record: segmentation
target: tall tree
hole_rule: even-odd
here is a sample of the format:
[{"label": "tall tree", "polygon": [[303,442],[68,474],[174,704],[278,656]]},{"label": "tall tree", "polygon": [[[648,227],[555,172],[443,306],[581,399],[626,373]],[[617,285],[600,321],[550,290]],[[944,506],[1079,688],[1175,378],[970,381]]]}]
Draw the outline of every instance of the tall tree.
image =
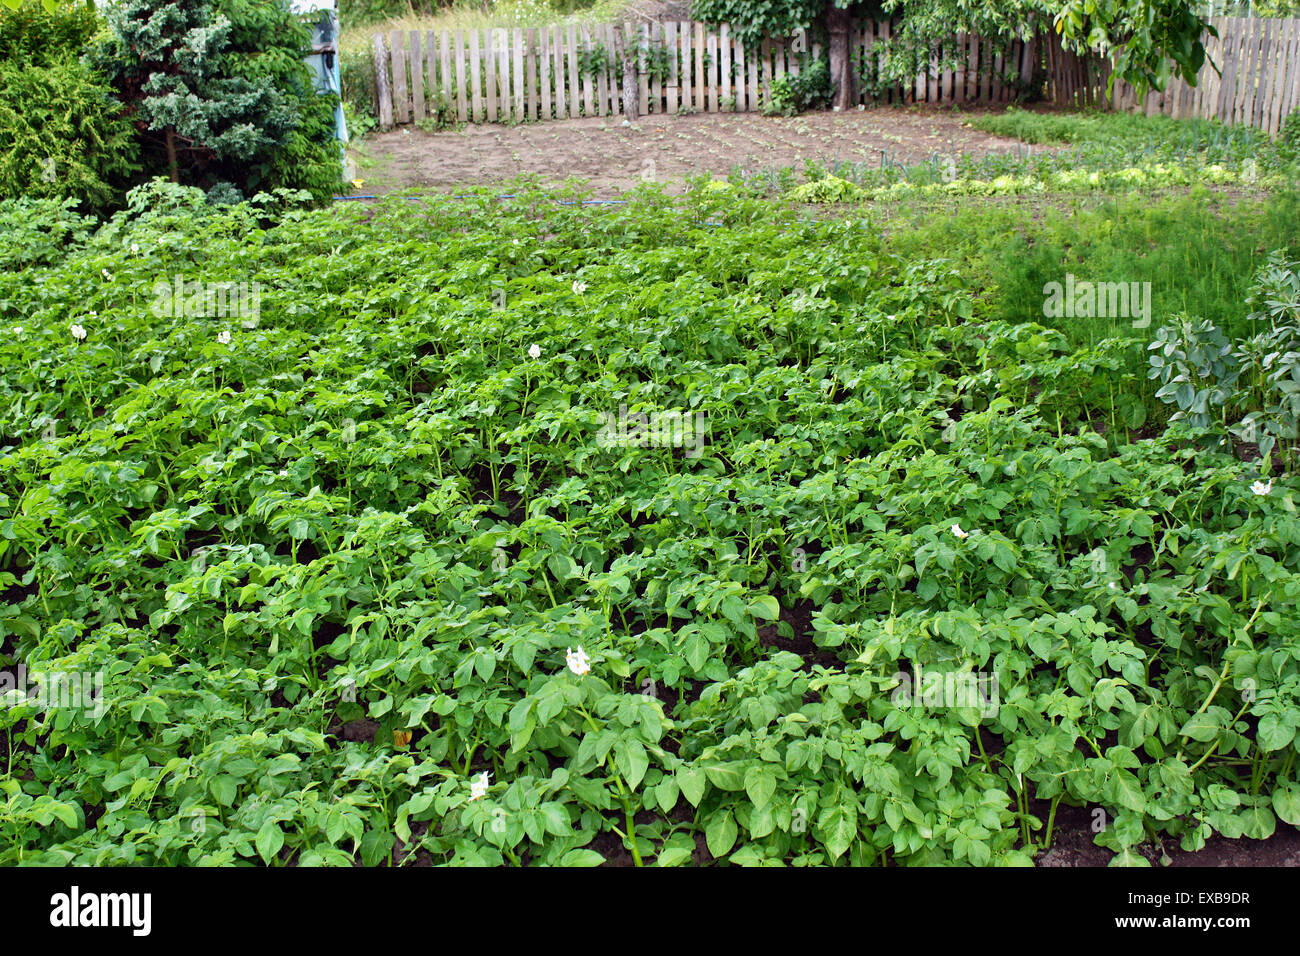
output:
[{"label": "tall tree", "polygon": [[107,13],[109,33],[93,53],[134,118],[148,164],[183,184],[245,192],[283,185],[309,189],[325,197],[341,176],[340,154],[332,132],[332,101],[315,94],[303,55],[310,47],[310,34],[290,12],[285,0],[119,0]]}]

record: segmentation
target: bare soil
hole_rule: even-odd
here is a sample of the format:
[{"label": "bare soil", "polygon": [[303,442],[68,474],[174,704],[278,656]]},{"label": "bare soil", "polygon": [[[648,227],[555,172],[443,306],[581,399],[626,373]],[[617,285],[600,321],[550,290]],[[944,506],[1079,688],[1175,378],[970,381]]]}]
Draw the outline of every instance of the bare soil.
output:
[{"label": "bare soil", "polygon": [[686,177],[706,175],[724,179],[737,165],[750,171],[802,166],[805,160],[853,162],[880,165],[884,159],[905,164],[921,163],[937,153],[983,155],[1011,150],[1016,142],[966,127],[967,113],[912,107],[879,107],[842,113],[823,111],[791,117],[767,117],[754,113],[643,116],[635,125],[625,126],[621,117],[596,117],[518,125],[472,124],[455,131],[428,133],[409,126],[370,137],[356,152],[363,194],[402,192],[422,187],[442,189],[499,182],[523,175],[534,175],[543,183],[558,183],[572,176],[586,181],[596,197],[616,196],[648,179],[665,184],[668,192],[681,192]]},{"label": "bare soil", "polygon": [[[1142,844],[1137,850],[1155,866],[1190,867],[1300,867],[1300,830],[1279,821],[1275,834],[1267,840],[1229,839],[1217,834],[1208,839],[1204,848],[1194,853],[1180,850],[1177,839],[1167,841],[1163,847],[1150,843]],[[1036,865],[1044,867],[1107,867],[1114,854],[1109,850],[1095,844],[1092,829],[1092,816],[1086,808],[1058,806],[1051,849],[1037,858]],[[1045,804],[1034,811],[1040,819],[1047,820],[1047,808]]]}]

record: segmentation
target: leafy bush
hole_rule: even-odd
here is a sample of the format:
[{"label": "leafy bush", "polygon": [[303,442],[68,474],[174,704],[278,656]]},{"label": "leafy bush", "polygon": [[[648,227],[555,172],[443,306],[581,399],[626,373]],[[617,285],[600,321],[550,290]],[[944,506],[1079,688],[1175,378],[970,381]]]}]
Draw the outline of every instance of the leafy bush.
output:
[{"label": "leafy bush", "polygon": [[266,4],[250,0],[202,0],[178,5],[160,0],[125,0],[109,10],[110,35],[93,52],[138,123],[147,173],[206,189],[220,187],[222,197],[281,188],[306,188],[321,200],[330,196],[341,175],[341,149],[333,137],[334,97],[316,95],[303,55],[310,45],[309,33],[281,0]]},{"label": "leafy bush", "polygon": [[1218,328],[1206,320],[1195,320],[1183,315],[1177,323],[1160,328],[1150,346],[1151,378],[1161,381],[1156,397],[1179,408],[1170,421],[1186,420],[1195,428],[1204,429],[1222,415],[1217,410],[1228,404],[1239,369],[1231,344]]},{"label": "leafy bush", "polygon": [[1249,299],[1255,310],[1248,319],[1260,332],[1234,346],[1211,322],[1183,317],[1179,323],[1161,328],[1150,348],[1151,377],[1163,382],[1155,397],[1179,408],[1170,421],[1185,420],[1198,431],[1235,422],[1228,430],[1243,441],[1256,444],[1266,458],[1278,446],[1287,455],[1300,434],[1296,426],[1300,419],[1300,263],[1289,261],[1282,252],[1274,252],[1258,273]]},{"label": "leafy bush", "polygon": [[32,266],[51,265],[59,261],[68,247],[85,240],[91,231],[94,219],[76,213],[77,200],[71,198],[57,199],[20,198],[0,200],[0,234],[3,238],[0,248],[0,271],[22,270]]},{"label": "leafy bush", "polygon": [[81,3],[62,4],[49,10],[40,0],[28,0],[15,9],[7,4],[0,4],[0,62],[23,62],[38,66],[49,66],[80,55],[101,25],[92,0]]},{"label": "leafy bush", "polygon": [[0,62],[0,159],[0,198],[73,196],[88,210],[102,210],[118,202],[130,177],[139,167],[132,127],[105,81],[75,60],[69,59],[40,65],[9,61]]},{"label": "leafy bush", "polygon": [[833,92],[828,61],[824,58],[815,60],[805,60],[804,68],[797,74],[787,74],[774,80],[771,85],[771,97],[764,109],[765,114],[791,116],[809,109],[822,109],[829,105]]},{"label": "leafy bush", "polygon": [[338,10],[341,22],[350,26],[364,24],[376,23],[389,18],[412,16],[429,16],[444,8],[451,6],[451,2],[437,2],[437,0],[339,0]]},{"label": "leafy bush", "polygon": [[1261,331],[1240,344],[1234,353],[1240,368],[1241,408],[1248,413],[1233,430],[1243,441],[1256,443],[1263,455],[1269,455],[1276,446],[1284,453],[1294,452],[1300,431],[1300,262],[1291,261],[1280,251],[1272,254],[1267,264],[1259,270],[1249,301],[1254,308],[1249,320]]},{"label": "leafy bush", "polygon": [[1300,163],[1300,108],[1296,108],[1284,121],[1279,131],[1275,144],[1275,148],[1279,157],[1285,162],[1292,163]]},{"label": "leafy bush", "polygon": [[340,52],[340,78],[343,102],[348,124],[349,134],[355,138],[361,138],[378,124],[376,109],[377,97],[373,53],[362,51]]}]

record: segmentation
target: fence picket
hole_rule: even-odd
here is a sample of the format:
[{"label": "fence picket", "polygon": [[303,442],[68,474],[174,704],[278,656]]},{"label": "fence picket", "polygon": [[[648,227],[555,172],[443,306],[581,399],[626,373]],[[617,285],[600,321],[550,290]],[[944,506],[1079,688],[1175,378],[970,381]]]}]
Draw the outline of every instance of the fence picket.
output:
[{"label": "fence picket", "polygon": [[708,112],[718,112],[720,108],[719,102],[721,85],[720,70],[720,45],[718,33],[706,26],[704,31],[703,44],[704,49],[706,108]]},{"label": "fence picket", "polygon": [[[479,116],[485,116],[488,122],[494,122],[498,119],[495,73],[493,68],[494,58],[494,44],[493,31],[489,30],[484,31],[481,39],[479,29],[470,32],[469,58],[469,67],[471,80],[472,115],[476,121]],[[480,38],[483,44],[480,48]]]},{"label": "fence picket", "polygon": [[594,46],[589,28],[583,26],[581,30],[581,39],[578,58],[578,71],[582,84],[582,99],[584,115],[590,117],[597,115],[596,111],[595,88],[595,76],[593,71],[589,69]]},{"label": "fence picket", "polygon": [[704,34],[704,24],[696,21],[691,42],[694,58],[693,83],[693,106],[697,112],[705,112],[708,106],[707,87],[707,81],[704,66],[705,45]]},{"label": "fence picket", "polygon": [[562,30],[559,25],[553,25],[546,28],[551,52],[554,101],[554,114],[557,119],[565,118],[567,114],[567,105],[565,81],[564,43]]},{"label": "fence picket", "polygon": [[1254,124],[1271,134],[1272,130],[1272,114],[1275,104],[1277,71],[1276,66],[1283,43],[1281,20],[1273,20],[1268,23],[1268,47],[1260,69],[1260,95],[1261,105],[1258,121]]},{"label": "fence picket", "polygon": [[512,116],[516,122],[521,122],[527,119],[524,79],[524,36],[522,28],[515,28],[512,35],[513,59],[513,103]]},{"label": "fence picket", "polygon": [[967,58],[966,54],[967,42],[967,35],[959,31],[956,35],[956,42],[953,54],[956,64],[953,70],[953,98],[956,103],[966,103],[966,82],[965,78]]},{"label": "fence picket", "polygon": [[1286,90],[1282,107],[1282,120],[1285,121],[1292,111],[1300,107],[1300,18],[1292,18],[1289,22],[1288,30],[1291,41],[1283,82]]},{"label": "fence picket", "polygon": [[719,56],[719,99],[721,104],[733,99],[731,81],[732,55],[730,29],[726,23],[720,27],[718,44]]},{"label": "fence picket", "polygon": [[417,122],[426,116],[424,91],[423,72],[424,60],[418,31],[409,31],[411,85],[413,116],[413,120]]},{"label": "fence picket", "polygon": [[574,118],[592,115],[586,99],[582,63],[585,35],[576,25],[570,24],[567,29],[566,38],[566,53],[567,61],[566,74],[569,87],[569,102],[570,116]]},{"label": "fence picket", "polygon": [[1222,74],[1217,92],[1217,99],[1214,117],[1221,122],[1226,120],[1235,86],[1235,63],[1239,38],[1236,34],[1227,34],[1224,41],[1223,52]]},{"label": "fence picket", "polygon": [[426,34],[425,42],[427,65],[427,73],[429,84],[427,105],[431,116],[439,117],[449,104],[447,93],[450,85],[447,79],[447,50],[445,45],[439,46],[439,38],[435,31],[429,30]]},{"label": "fence picket", "polygon": [[761,96],[761,88],[759,63],[761,47],[751,47],[746,50],[746,56],[749,93],[749,111],[759,111],[767,105],[767,99]]},{"label": "fence picket", "polygon": [[644,115],[650,113],[650,78],[648,74],[648,65],[647,57],[650,39],[650,31],[647,24],[634,24],[628,23],[629,31],[627,35],[635,39],[635,48],[634,53],[636,58],[639,107],[639,114]]},{"label": "fence picket", "polygon": [[1273,55],[1274,39],[1274,21],[1270,19],[1264,21],[1261,27],[1260,49],[1253,82],[1254,99],[1249,121],[1255,126],[1260,127],[1269,106],[1266,76],[1270,75],[1267,66]]},{"label": "fence picket", "polygon": [[373,53],[376,70],[376,93],[378,101],[377,107],[380,130],[386,130],[393,126],[393,110],[389,72],[390,61],[386,48],[384,38],[381,34],[375,34],[372,40]]},{"label": "fence picket", "polygon": [[537,35],[536,28],[529,27],[525,35],[525,68],[524,73],[525,81],[526,104],[524,118],[540,119],[539,106],[539,99],[537,91],[538,72],[537,53]]},{"label": "fence picket", "polygon": [[1289,21],[1283,20],[1278,22],[1277,29],[1276,57],[1270,65],[1270,86],[1272,92],[1266,130],[1271,135],[1275,135],[1279,132],[1283,115],[1282,110],[1284,104],[1288,71],[1292,58],[1291,52],[1292,40]]},{"label": "fence picket", "polygon": [[1234,101],[1230,121],[1234,123],[1240,123],[1248,108],[1250,85],[1254,76],[1254,67],[1253,60],[1258,50],[1258,36],[1254,29],[1248,28],[1243,34],[1241,56],[1239,60]]},{"label": "fence picket", "polygon": [[541,119],[548,120],[552,118],[550,65],[551,61],[551,56],[549,40],[550,27],[543,27],[537,38],[537,58],[538,80],[540,99],[540,110],[539,115]]},{"label": "fence picket", "polygon": [[1280,20],[1277,25],[1275,57],[1269,67],[1271,92],[1270,107],[1266,117],[1266,131],[1272,136],[1279,131],[1286,88],[1285,76],[1290,60],[1290,51],[1291,39],[1288,20]]},{"label": "fence picket", "polygon": [[457,108],[457,114],[459,122],[465,122],[469,119],[466,98],[466,84],[464,54],[464,31],[458,28],[455,32],[452,46],[455,65]]},{"label": "fence picket", "polygon": [[394,116],[394,121],[398,124],[408,123],[411,118],[406,72],[406,63],[405,36],[402,31],[394,31],[390,35],[392,66],[392,89]]}]

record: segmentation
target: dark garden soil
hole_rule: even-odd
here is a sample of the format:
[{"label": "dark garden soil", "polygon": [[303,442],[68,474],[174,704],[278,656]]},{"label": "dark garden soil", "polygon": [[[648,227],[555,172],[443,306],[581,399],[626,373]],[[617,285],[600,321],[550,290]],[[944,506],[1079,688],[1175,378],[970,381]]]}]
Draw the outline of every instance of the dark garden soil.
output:
[{"label": "dark garden soil", "polygon": [[[1201,851],[1189,852],[1179,849],[1177,839],[1166,840],[1163,847],[1145,843],[1138,849],[1154,866],[1191,867],[1300,867],[1300,830],[1279,822],[1277,831],[1267,840],[1230,839],[1217,835],[1211,837]],[[1088,809],[1060,805],[1057,810],[1052,848],[1037,858],[1037,865],[1047,867],[1088,867],[1107,866],[1113,855],[1111,851],[1094,843],[1093,815]],[[1045,821],[1048,807],[1044,804],[1035,808],[1035,814]],[[1162,856],[1167,857],[1168,863],[1162,863]]]}]

